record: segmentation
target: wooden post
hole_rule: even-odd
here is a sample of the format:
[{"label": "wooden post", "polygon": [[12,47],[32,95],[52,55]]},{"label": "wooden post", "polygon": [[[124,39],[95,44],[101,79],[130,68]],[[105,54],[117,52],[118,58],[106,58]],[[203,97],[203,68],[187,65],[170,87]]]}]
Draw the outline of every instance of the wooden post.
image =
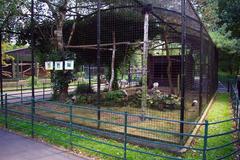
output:
[{"label": "wooden post", "polygon": [[144,7],[144,38],[143,55],[143,62],[142,75],[143,73],[142,82],[142,96],[141,109],[143,113],[144,113],[147,106],[147,94],[148,88],[147,79],[148,63],[147,65],[148,60],[148,56],[149,42],[148,36],[149,26],[149,15],[150,9],[149,11],[149,6],[145,6],[147,7]]},{"label": "wooden post", "polygon": [[113,43],[113,49],[112,53],[111,68],[111,77],[109,85],[109,91],[112,91],[112,87],[115,76],[115,62],[116,48],[116,41],[115,32],[112,33]]},{"label": "wooden post", "polygon": [[165,47],[167,58],[168,63],[167,70],[168,82],[170,90],[170,93],[173,94],[174,94],[174,89],[172,79],[172,63],[169,50],[168,43],[168,35],[167,30],[166,28],[163,34],[164,39],[165,43]]},{"label": "wooden post", "polygon": [[16,79],[16,67],[15,62],[12,62],[12,79]]}]

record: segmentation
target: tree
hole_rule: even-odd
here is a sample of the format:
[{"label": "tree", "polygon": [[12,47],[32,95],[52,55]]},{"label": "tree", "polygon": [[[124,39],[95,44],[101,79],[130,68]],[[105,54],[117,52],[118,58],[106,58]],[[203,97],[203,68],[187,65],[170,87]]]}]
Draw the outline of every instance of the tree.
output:
[{"label": "tree", "polygon": [[239,38],[240,36],[240,11],[240,1],[238,0],[218,0],[218,13],[220,21],[219,24],[221,25],[225,25],[226,23],[226,30],[232,32],[232,36],[236,38]]},{"label": "tree", "polygon": [[240,20],[239,12],[240,6],[240,0],[196,0],[195,3],[203,19],[205,24],[210,31],[210,34],[212,38],[219,50],[220,55],[219,56],[219,68],[221,71],[228,72],[231,74],[239,74],[240,70],[239,66],[240,56],[239,44],[240,42],[239,38],[240,34],[239,26]]}]

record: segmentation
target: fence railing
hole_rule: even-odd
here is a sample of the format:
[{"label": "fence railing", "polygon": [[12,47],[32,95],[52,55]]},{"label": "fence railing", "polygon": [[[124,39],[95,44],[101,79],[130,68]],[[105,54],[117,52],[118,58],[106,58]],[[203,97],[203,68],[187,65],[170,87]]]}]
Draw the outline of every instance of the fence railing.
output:
[{"label": "fence railing", "polygon": [[[106,156],[118,159],[131,159],[131,153],[136,153],[140,155],[154,157],[151,159],[190,159],[173,154],[167,154],[154,150],[136,147],[130,143],[136,144],[136,140],[142,146],[151,142],[152,146],[165,149],[173,148],[177,151],[184,150],[191,150],[198,154],[197,158],[191,158],[194,159],[198,159],[207,160],[209,156],[230,146],[239,144],[240,123],[239,112],[239,99],[232,85],[230,94],[232,99],[232,105],[234,112],[234,118],[217,122],[211,122],[205,121],[204,123],[180,121],[149,116],[144,117],[148,122],[155,121],[161,122],[162,121],[173,123],[197,126],[198,125],[202,126],[203,130],[204,131],[197,134],[187,133],[178,133],[161,128],[152,128],[147,126],[135,125],[131,121],[142,116],[143,115],[132,114],[125,112],[115,112],[111,110],[103,109],[99,109],[96,107],[77,106],[72,104],[64,104],[43,99],[21,99],[21,96],[5,94],[2,100],[0,123],[4,125],[7,128],[14,130],[18,130],[29,133],[33,137],[41,137],[50,139],[56,143],[66,146],[71,149],[76,148],[80,148]],[[203,142],[203,146],[194,146],[181,144],[177,144],[168,142],[148,139],[141,135],[139,136],[133,135],[133,132],[138,132],[145,133],[157,136],[162,135],[188,138],[193,137]],[[119,121],[113,121],[114,118],[97,120],[99,119],[86,116],[86,112],[76,112],[77,109],[88,110],[96,114],[99,112],[113,115]],[[232,123],[236,124],[236,127],[228,131],[212,135],[209,131],[225,123]],[[212,139],[232,135],[237,135],[236,139],[230,142],[218,145],[212,144]],[[227,152],[223,152],[214,159],[218,160],[225,159],[235,156],[239,152],[238,148]],[[95,146],[95,144],[99,144],[113,148],[117,151],[115,152],[102,150]],[[102,138],[96,138],[99,137],[103,137],[117,140],[118,143],[107,141]],[[54,104],[58,107],[52,107],[42,106],[45,104]],[[109,127],[114,128],[115,132],[109,131]],[[93,125],[87,127],[86,122]],[[98,128],[99,124],[105,127]]]}]

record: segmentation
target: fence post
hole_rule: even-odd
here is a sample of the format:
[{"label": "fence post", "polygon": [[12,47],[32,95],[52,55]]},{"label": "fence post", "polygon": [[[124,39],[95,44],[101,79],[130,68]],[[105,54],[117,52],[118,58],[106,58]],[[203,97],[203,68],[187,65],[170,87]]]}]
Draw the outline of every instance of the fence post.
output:
[{"label": "fence post", "polygon": [[34,138],[34,133],[35,135],[34,128],[34,121],[35,115],[34,117],[35,113],[35,98],[32,98],[32,102],[31,111],[31,131],[32,129],[31,134],[32,138]]},{"label": "fence post", "polygon": [[20,86],[21,92],[21,103],[23,103],[23,86],[22,85]]},{"label": "fence post", "polygon": [[227,91],[230,92],[230,88],[231,90],[229,79],[227,82]]},{"label": "fence post", "polygon": [[8,128],[8,105],[7,94],[5,94],[5,128]]},{"label": "fence post", "polygon": [[236,106],[235,106],[237,111],[236,116],[236,118],[239,118],[239,100],[237,96],[236,100],[237,98],[236,102]]},{"label": "fence post", "polygon": [[238,140],[240,140],[240,117],[238,115],[237,125],[238,133],[237,131],[238,135]]},{"label": "fence post", "polygon": [[129,113],[125,112],[124,117],[124,160],[127,160],[127,132],[128,118],[128,114]]},{"label": "fence post", "polygon": [[44,84],[46,83],[43,83],[43,101],[45,98],[45,85]]},{"label": "fence post", "polygon": [[72,139],[73,125],[72,127],[73,121],[73,115],[72,117],[73,112],[72,108],[72,104],[70,104],[69,109],[69,121],[70,133],[69,137],[70,135],[69,139],[70,137],[70,148],[72,151],[73,148]]},{"label": "fence post", "polygon": [[206,119],[205,123],[204,134],[204,139],[203,154],[203,160],[207,160],[207,149],[208,143],[207,145],[208,139],[208,131],[209,123]]}]

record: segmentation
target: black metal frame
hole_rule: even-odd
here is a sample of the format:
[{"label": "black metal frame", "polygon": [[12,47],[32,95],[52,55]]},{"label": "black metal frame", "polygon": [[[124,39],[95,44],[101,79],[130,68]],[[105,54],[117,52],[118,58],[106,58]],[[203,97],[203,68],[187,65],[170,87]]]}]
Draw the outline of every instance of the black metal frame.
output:
[{"label": "black metal frame", "polygon": [[[182,22],[182,26],[181,45],[182,45],[181,52],[181,84],[181,107],[180,120],[182,121],[186,120],[184,119],[185,109],[185,66],[185,56],[186,38],[186,24],[185,5],[186,1],[185,0],[181,0],[181,6],[182,16],[181,14]],[[180,133],[184,133],[184,125],[182,122],[180,125]],[[183,137],[181,137],[181,143],[183,143]]]}]

